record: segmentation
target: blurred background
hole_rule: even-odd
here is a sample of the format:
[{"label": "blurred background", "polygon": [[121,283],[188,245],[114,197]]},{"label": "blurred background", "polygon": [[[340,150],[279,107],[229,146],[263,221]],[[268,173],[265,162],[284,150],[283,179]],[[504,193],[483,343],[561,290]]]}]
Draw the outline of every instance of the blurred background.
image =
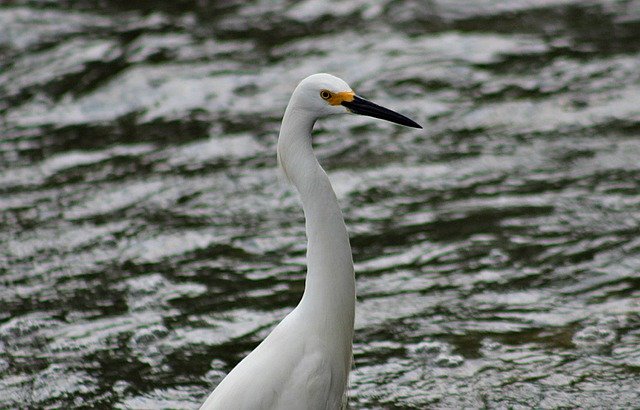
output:
[{"label": "blurred background", "polygon": [[315,150],[333,182],[350,232],[356,266],[358,298],[350,404],[355,409],[494,408],[636,408],[640,396],[640,0],[523,0],[235,1],[5,0],[0,7],[0,408],[196,408],[219,381],[299,300],[304,284],[305,226],[297,195],[277,178],[275,147],[281,116],[296,82],[312,73],[326,71],[344,78],[361,95],[410,116],[426,127],[418,131],[355,115],[328,119],[316,124]]}]

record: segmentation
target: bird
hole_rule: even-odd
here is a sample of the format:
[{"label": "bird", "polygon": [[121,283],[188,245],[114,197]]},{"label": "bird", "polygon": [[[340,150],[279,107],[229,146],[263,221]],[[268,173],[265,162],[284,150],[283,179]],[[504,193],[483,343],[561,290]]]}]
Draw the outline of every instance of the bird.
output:
[{"label": "bird", "polygon": [[360,97],[342,79],[326,73],[318,73],[303,79],[294,90],[283,116],[277,144],[277,161],[286,178],[298,191],[304,213],[307,242],[307,268],[304,292],[298,304],[270,333],[259,345],[233,368],[208,397],[200,409],[205,410],[307,409],[318,410],[335,410],[346,406],[346,391],[351,365],[355,310],[355,276],[351,249],[345,222],[330,180],[314,154],[311,133],[317,120],[324,117],[347,113],[368,116],[415,128],[422,128],[419,124],[405,116]]}]

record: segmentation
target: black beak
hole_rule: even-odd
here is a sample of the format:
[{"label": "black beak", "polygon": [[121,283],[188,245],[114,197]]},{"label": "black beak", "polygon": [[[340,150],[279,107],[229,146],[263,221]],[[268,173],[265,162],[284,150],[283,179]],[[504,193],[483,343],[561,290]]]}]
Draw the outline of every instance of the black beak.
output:
[{"label": "black beak", "polygon": [[344,101],[340,103],[353,113],[368,116],[385,120],[402,125],[415,128],[423,128],[419,124],[405,116],[391,110],[378,105],[372,102],[355,95],[351,102]]}]

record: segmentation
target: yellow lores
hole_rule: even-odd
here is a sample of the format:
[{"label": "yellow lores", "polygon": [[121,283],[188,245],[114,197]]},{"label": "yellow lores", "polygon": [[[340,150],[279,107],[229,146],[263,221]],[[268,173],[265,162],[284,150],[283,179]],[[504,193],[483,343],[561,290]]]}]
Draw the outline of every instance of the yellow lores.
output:
[{"label": "yellow lores", "polygon": [[355,94],[353,91],[338,92],[334,93],[327,90],[321,90],[320,94],[323,99],[327,101],[331,105],[336,106],[340,105],[344,102],[351,102],[354,100]]}]

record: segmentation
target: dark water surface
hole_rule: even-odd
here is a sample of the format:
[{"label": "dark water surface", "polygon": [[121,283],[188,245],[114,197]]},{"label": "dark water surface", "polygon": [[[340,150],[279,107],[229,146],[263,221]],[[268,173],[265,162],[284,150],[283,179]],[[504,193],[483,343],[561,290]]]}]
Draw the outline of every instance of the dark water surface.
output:
[{"label": "dark water surface", "polygon": [[356,264],[358,300],[350,403],[353,409],[494,408],[640,408],[640,1],[557,0],[305,1],[6,1],[0,8],[0,408],[195,408],[221,379],[298,302],[304,286],[304,222],[297,196],[277,178],[275,146],[281,115],[296,82],[314,72],[327,71],[346,79],[359,94],[414,117],[426,129],[418,131],[352,115],[325,120],[316,125],[316,151],[332,179],[350,231]]}]

